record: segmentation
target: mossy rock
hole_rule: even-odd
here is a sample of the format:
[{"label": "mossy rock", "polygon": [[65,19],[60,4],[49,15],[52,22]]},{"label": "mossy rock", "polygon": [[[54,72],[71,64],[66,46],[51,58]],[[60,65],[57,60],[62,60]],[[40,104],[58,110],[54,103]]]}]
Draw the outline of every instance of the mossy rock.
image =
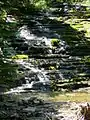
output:
[{"label": "mossy rock", "polygon": [[14,55],[16,56],[12,56],[12,59],[28,59],[28,55]]},{"label": "mossy rock", "polygon": [[49,70],[55,70],[57,69],[53,66],[51,66],[50,65]]},{"label": "mossy rock", "polygon": [[58,46],[60,41],[59,39],[51,39],[51,45],[54,46]]}]

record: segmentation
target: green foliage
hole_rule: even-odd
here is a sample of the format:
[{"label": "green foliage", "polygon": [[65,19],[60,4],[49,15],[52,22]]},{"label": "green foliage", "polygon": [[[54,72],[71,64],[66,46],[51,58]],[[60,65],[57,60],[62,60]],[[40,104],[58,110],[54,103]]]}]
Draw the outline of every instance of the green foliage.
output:
[{"label": "green foliage", "polygon": [[78,2],[82,2],[80,3],[85,2],[90,0],[55,0],[58,2],[63,2],[72,3],[76,2],[74,3]]},{"label": "green foliage", "polygon": [[0,21],[5,21],[7,17],[7,13],[5,9],[2,9],[0,12]]},{"label": "green foliage", "polygon": [[83,0],[83,5],[90,6],[90,0]]},{"label": "green foliage", "polygon": [[46,9],[48,7],[47,4],[46,0],[40,0],[35,3],[35,7],[39,9]]},{"label": "green foliage", "polygon": [[59,39],[51,39],[51,45],[54,46],[58,46],[60,41]]}]

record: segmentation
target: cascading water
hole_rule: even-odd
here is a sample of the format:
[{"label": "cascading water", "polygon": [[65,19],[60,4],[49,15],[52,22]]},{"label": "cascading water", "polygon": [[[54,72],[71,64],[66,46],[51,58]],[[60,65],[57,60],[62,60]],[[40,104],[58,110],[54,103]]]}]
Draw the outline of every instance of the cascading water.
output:
[{"label": "cascading water", "polygon": [[[47,88],[42,89],[44,88],[42,87],[46,85],[47,87],[47,85],[50,86],[50,82],[46,74],[48,73],[43,70],[41,70],[36,67],[36,68],[30,63],[26,61],[26,62],[21,60],[21,63],[20,60],[15,61],[20,65],[22,66],[22,68],[28,69],[28,73],[31,74],[29,73],[36,74],[38,79],[40,79],[38,81],[34,80],[37,78],[35,78],[32,80],[31,81],[32,77],[30,78],[29,78],[28,74],[26,78],[25,76],[25,79],[26,83],[21,85],[22,86],[19,86],[15,88],[13,88],[9,91],[4,94],[8,94],[11,93],[24,92],[26,90],[34,90],[36,88],[38,90],[37,86],[40,86],[40,84],[43,85],[39,88],[42,90],[47,90]],[[36,86],[35,88],[33,87]]]},{"label": "cascading water", "polygon": [[[26,54],[31,57],[28,61],[20,60],[16,60],[16,64],[17,63],[23,67],[21,68],[25,68],[25,72],[24,70],[25,75],[24,78],[26,82],[21,86],[17,87],[18,91],[20,90],[33,89],[41,89],[42,86],[46,87],[51,85],[50,84],[50,83],[52,80],[56,82],[57,81],[59,81],[61,85],[61,81],[65,79],[68,80],[74,78],[76,73],[77,74],[79,70],[76,70],[76,68],[74,64],[73,65],[73,60],[74,58],[75,62],[80,61],[79,56],[70,56],[69,51],[70,46],[67,44],[66,40],[64,40],[60,37],[62,37],[62,33],[65,37],[65,32],[64,34],[65,28],[67,33],[67,28],[71,27],[69,25],[64,23],[65,22],[60,22],[58,23],[57,19],[57,15],[55,18],[55,15],[51,14],[55,11],[51,10],[52,13],[48,13],[49,15],[45,17],[45,15],[41,14],[40,14],[38,18],[38,15],[33,15],[26,16],[25,20],[24,20],[25,22],[29,21],[28,24],[22,25],[23,26],[19,28],[16,34],[16,41],[18,46],[16,46],[17,53],[22,54]],[[53,46],[51,42],[52,39],[56,39],[59,40],[59,45],[57,46]],[[18,44],[19,44],[19,40],[21,40],[20,47]],[[35,64],[32,62],[33,60],[34,59]],[[74,69],[72,73],[72,68]],[[29,74],[33,74],[32,76]],[[36,76],[36,77],[34,76],[35,74]],[[41,58],[38,57],[40,56]],[[23,43],[23,47],[22,45]],[[78,61],[77,59],[78,57]]]},{"label": "cascading water", "polygon": [[[38,36],[32,33],[30,30],[27,25],[24,25],[20,28],[19,29],[16,35],[17,40],[18,38],[21,39],[25,39],[24,43],[25,43],[29,46],[27,47],[34,46],[36,45],[38,48],[41,47],[43,48],[44,46],[48,48],[49,48],[48,51],[49,54],[52,54],[52,47],[51,40],[53,37],[61,40],[60,38],[60,35],[56,33],[53,33],[54,32],[47,27],[48,25],[47,23],[47,26],[45,26],[38,21],[37,20],[36,25],[37,27],[41,27],[38,29],[42,30],[42,32],[40,36]],[[6,93],[15,92],[21,92],[25,90],[26,89],[33,89],[34,87],[38,89],[39,88],[40,90],[42,86],[43,89],[44,91],[45,90],[48,88],[45,88],[46,87],[49,86],[50,86],[50,77],[51,76],[47,75],[49,71],[48,72],[42,68],[38,68],[38,66],[36,65],[32,65],[34,64],[30,63],[30,60],[26,61],[20,60],[16,60],[16,63],[22,66],[22,68],[28,69],[28,74],[29,72],[35,74],[36,74],[38,79],[39,79],[38,81],[34,79],[36,79],[35,76],[33,80],[32,81],[32,76],[30,79],[29,75],[25,75],[27,76],[24,78],[26,82],[27,83],[25,83],[20,86],[16,88],[10,89],[12,90]],[[60,48],[57,48],[56,47],[56,51],[55,55],[56,54],[58,53],[58,49],[59,49],[59,51],[64,51],[65,49],[66,44],[64,40],[60,41],[61,48],[60,46]],[[60,71],[59,74],[60,79],[64,79],[64,77]],[[35,23],[35,21],[31,20],[31,21]],[[36,86],[41,86],[40,88]],[[45,85],[44,89],[43,87],[43,85],[44,87]],[[51,32],[52,34],[50,35]],[[41,44],[44,43],[43,45]],[[62,54],[61,52],[60,55]],[[45,35],[46,33],[46,37]]]},{"label": "cascading water", "polygon": [[[75,112],[75,116],[76,116],[77,108],[73,109],[67,111],[68,106],[65,107],[65,102],[56,104],[57,103],[50,103],[52,104],[45,103],[41,100],[38,98],[43,99],[48,101],[49,96],[48,94],[50,90],[50,85],[54,86],[53,87],[53,90],[62,90],[62,91],[70,89],[70,90],[78,88],[87,85],[86,83],[84,84],[82,83],[87,82],[86,77],[90,79],[90,75],[89,78],[87,75],[89,74],[82,74],[82,72],[85,73],[90,71],[89,69],[90,67],[86,62],[84,65],[81,60],[81,57],[76,55],[80,55],[82,54],[78,52],[84,47],[82,45],[80,49],[79,46],[78,42],[81,41],[80,45],[84,42],[79,40],[81,40],[82,39],[76,40],[77,36],[73,40],[72,34],[76,32],[78,36],[78,31],[73,30],[69,24],[65,24],[64,20],[68,18],[69,16],[68,14],[64,19],[64,15],[68,13],[68,9],[67,4],[64,4],[58,7],[60,8],[52,8],[51,11],[55,14],[50,14],[50,12],[45,13],[47,14],[39,15],[34,15],[26,16],[24,22],[24,24],[19,29],[17,32],[18,33],[13,43],[18,42],[13,45],[18,55],[19,54],[25,54],[29,56],[29,60],[20,60],[15,59],[13,62],[19,65],[19,67],[18,72],[19,72],[23,73],[21,79],[21,77],[16,81],[20,82],[15,87],[4,93],[4,94],[8,94],[9,97],[7,102],[3,104],[0,100],[0,119],[6,120],[7,119],[24,120],[29,119],[36,120],[57,119],[63,120],[63,119],[67,120],[67,119],[71,120],[76,119],[71,113]],[[52,46],[51,41],[51,39],[56,39],[60,40],[60,42],[58,46]],[[58,17],[63,16],[63,20],[58,21],[57,15]],[[73,50],[69,49],[69,45],[67,45],[67,42],[71,44],[72,49]],[[12,22],[9,16],[6,22]],[[62,108],[61,104],[64,104],[65,110]],[[76,49],[77,46],[77,50],[74,52],[72,51]],[[89,67],[85,68],[85,65],[89,66]],[[56,109],[54,112],[54,104]],[[13,102],[12,97],[15,97]],[[68,53],[71,51],[71,54]],[[0,98],[1,101],[3,99],[1,98]],[[67,38],[71,37],[71,39]],[[15,100],[18,99],[17,102]],[[56,110],[60,109],[60,111]],[[61,12],[62,14],[59,13]]]},{"label": "cascading water", "polygon": [[[36,20],[37,22],[35,23],[35,21],[31,20],[32,23],[33,21],[36,25],[37,27],[41,27],[38,29],[42,31],[41,35],[39,32],[40,36],[36,34],[36,35],[32,32],[30,30],[27,25],[24,25],[18,29],[16,36],[17,39],[24,39],[24,44],[25,42],[28,46],[28,50],[30,49],[31,51],[32,46],[36,46],[37,50],[35,50],[36,49],[35,47],[34,50],[34,51],[36,51],[39,49],[39,47],[44,48],[44,47],[47,48],[48,52],[48,54],[51,54],[52,56],[53,52],[52,51],[53,47],[51,43],[51,39],[55,38],[59,40],[60,40],[60,47],[57,48],[56,46],[55,50],[55,54],[58,54],[63,55],[63,50],[64,52],[67,46],[68,45],[64,42],[66,41],[61,40],[60,35],[55,32],[49,28],[48,29],[49,24],[48,22],[46,26],[42,24],[38,21]],[[38,90],[38,89],[41,90],[47,91],[45,90],[50,90],[50,77],[48,73],[51,71],[49,69],[48,71],[43,68],[39,68],[37,65],[33,65],[30,61],[31,58],[31,62],[32,61],[31,57],[28,61],[18,60],[16,60],[16,63],[23,67],[25,70],[28,69],[28,75],[25,75],[25,78],[24,78],[26,82],[20,86],[19,86],[16,88],[12,88],[11,91],[5,93],[21,92],[25,91],[26,90],[35,90],[33,89]],[[58,74],[58,76],[62,81],[64,78],[63,74],[59,71]],[[37,76],[37,78],[34,77],[33,81],[31,76],[30,78],[29,75],[30,74],[32,74],[30,73],[38,75]],[[38,53],[38,55],[43,55],[40,53]],[[37,32],[37,29],[33,28],[31,29],[35,29]],[[24,70],[25,74],[27,74],[26,71],[25,72]],[[59,62],[55,63],[58,64],[58,63]],[[40,52],[42,51],[41,49]],[[45,49],[44,52],[46,51]],[[34,53],[36,54],[36,52]],[[44,61],[46,61],[45,59]],[[39,80],[36,80],[37,79]]]}]

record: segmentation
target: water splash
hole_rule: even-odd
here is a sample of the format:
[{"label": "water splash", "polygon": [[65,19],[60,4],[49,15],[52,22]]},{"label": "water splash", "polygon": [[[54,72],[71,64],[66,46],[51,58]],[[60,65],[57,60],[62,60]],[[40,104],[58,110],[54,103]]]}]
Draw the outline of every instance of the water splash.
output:
[{"label": "water splash", "polygon": [[26,38],[24,39],[30,40],[35,39],[35,36],[32,34],[31,33],[27,26],[28,25],[22,25],[24,26],[20,27],[18,31],[16,36],[22,38]]}]

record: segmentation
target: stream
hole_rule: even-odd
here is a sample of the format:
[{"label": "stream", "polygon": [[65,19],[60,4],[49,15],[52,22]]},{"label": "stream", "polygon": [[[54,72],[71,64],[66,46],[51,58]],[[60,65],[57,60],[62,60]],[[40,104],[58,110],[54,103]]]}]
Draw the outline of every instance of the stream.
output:
[{"label": "stream", "polygon": [[[69,19],[70,15],[68,12],[68,6],[66,3],[63,8],[60,6],[55,6],[55,10],[52,6],[49,11],[42,11],[27,15],[21,16],[19,16],[19,21],[17,25],[17,30],[15,31],[13,36],[10,36],[9,40],[11,41],[11,44],[16,52],[16,55],[28,55],[28,59],[11,59],[7,58],[6,62],[12,63],[17,65],[19,77],[13,78],[15,79],[14,83],[10,89],[6,91],[1,90],[0,93],[0,120],[84,120],[84,117],[78,118],[78,111],[79,107],[78,106],[75,108],[76,104],[75,103],[65,102],[54,102],[50,101],[50,94],[54,91],[64,92],[73,91],[80,91],[85,88],[86,88],[90,89],[90,80],[89,82],[90,74],[90,63],[84,61],[84,56],[89,56],[90,52],[90,48],[86,41],[86,43],[85,44],[84,36],[79,32],[78,32],[70,26],[70,24],[65,23],[64,20],[60,21],[56,21],[59,16],[63,16],[63,19]],[[6,23],[10,24],[14,22],[15,21],[10,21],[13,16],[8,15]],[[59,40],[58,44],[54,43],[57,45],[52,45],[52,39],[54,39]],[[74,35],[77,35],[76,34],[81,37],[77,39],[76,40]],[[63,9],[64,9],[64,13],[63,14],[59,11]],[[71,110],[67,113],[66,109]],[[6,86],[1,85],[2,88]],[[65,109],[62,107],[65,106]],[[59,8],[57,7],[61,7],[61,9]],[[70,114],[72,111],[72,115]],[[82,35],[82,40],[81,38]],[[73,39],[72,41],[70,40]],[[13,53],[12,49],[11,50]]]}]

